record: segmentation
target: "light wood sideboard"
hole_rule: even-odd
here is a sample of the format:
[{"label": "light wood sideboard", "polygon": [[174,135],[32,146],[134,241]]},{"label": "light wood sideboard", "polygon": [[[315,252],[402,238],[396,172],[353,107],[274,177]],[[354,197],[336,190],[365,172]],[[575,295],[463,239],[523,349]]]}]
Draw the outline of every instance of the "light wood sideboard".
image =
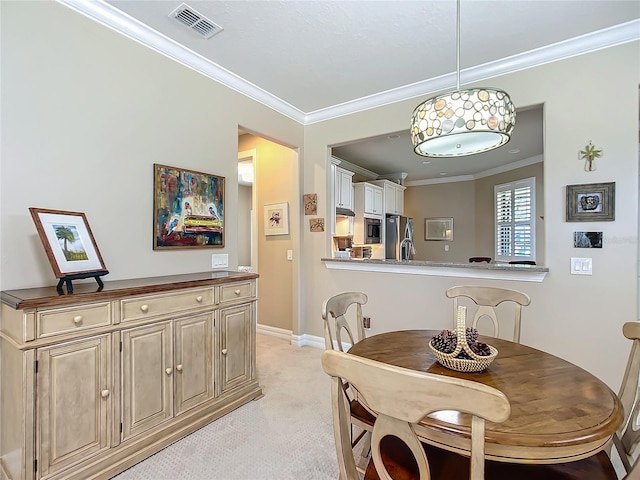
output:
[{"label": "light wood sideboard", "polygon": [[203,273],[107,282],[100,291],[94,283],[76,283],[73,294],[61,295],[52,287],[5,291],[1,293],[0,338],[0,479],[107,479],[236,408],[263,395],[256,377],[255,335],[256,330],[257,274],[215,271]]}]

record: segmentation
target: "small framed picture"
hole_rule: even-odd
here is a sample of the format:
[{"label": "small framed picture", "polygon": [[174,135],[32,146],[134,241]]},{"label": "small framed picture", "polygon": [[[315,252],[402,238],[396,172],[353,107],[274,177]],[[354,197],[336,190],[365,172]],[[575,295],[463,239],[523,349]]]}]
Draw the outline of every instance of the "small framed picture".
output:
[{"label": "small framed picture", "polygon": [[574,248],[602,248],[603,238],[603,232],[574,232]]},{"label": "small framed picture", "polygon": [[56,278],[61,278],[84,273],[105,272],[106,268],[84,213],[45,209],[33,207],[29,209],[39,235]]},{"label": "small framed picture", "polygon": [[425,240],[430,241],[453,241],[453,218],[447,217],[441,217],[439,218],[425,218]]},{"label": "small framed picture", "polygon": [[566,190],[566,222],[591,221],[615,221],[615,182],[608,183],[601,183],[574,185],[567,185]]},{"label": "small framed picture", "polygon": [[264,205],[264,235],[284,235],[289,234],[288,203],[288,202],[269,204]]},{"label": "small framed picture", "polygon": [[314,194],[304,194],[303,197],[304,209],[305,215],[317,215],[317,194],[313,193]]},{"label": "small framed picture", "polygon": [[310,227],[310,231],[313,232],[324,232],[324,218],[311,218],[313,219],[309,219]]}]

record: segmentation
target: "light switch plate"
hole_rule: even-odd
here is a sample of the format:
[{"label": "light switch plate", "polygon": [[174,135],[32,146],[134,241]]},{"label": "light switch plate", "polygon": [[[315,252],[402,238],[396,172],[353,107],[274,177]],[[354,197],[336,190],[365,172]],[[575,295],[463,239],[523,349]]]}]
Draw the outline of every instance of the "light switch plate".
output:
[{"label": "light switch plate", "polygon": [[571,257],[571,275],[592,275],[592,258],[585,258]]},{"label": "light switch plate", "polygon": [[293,251],[289,249],[288,251],[287,249],[287,260],[292,261],[293,259]]},{"label": "light switch plate", "polygon": [[228,254],[212,254],[212,268],[227,268],[228,266]]}]

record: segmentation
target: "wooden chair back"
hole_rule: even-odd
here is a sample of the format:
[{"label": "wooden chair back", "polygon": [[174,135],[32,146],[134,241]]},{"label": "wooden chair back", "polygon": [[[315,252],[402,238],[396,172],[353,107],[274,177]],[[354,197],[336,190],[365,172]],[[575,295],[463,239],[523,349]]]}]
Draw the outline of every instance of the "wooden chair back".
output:
[{"label": "wooden chair back", "polygon": [[513,302],[515,307],[513,342],[520,343],[521,319],[521,312],[522,306],[526,306],[530,304],[530,297],[526,294],[522,292],[514,290],[502,288],[481,286],[455,286],[449,288],[446,292],[446,296],[454,300],[454,324],[459,303],[459,297],[466,297],[472,300],[478,307],[474,316],[472,326],[476,328],[481,318],[487,317],[493,322],[493,336],[499,336],[499,324],[496,309],[497,306],[505,302]]},{"label": "wooden chair back", "polygon": [[[332,296],[324,301],[322,307],[322,317],[324,321],[325,341],[325,349],[330,350],[337,349],[344,352],[342,333],[345,332],[349,339],[349,343],[352,345],[365,338],[365,334],[362,311],[362,305],[367,304],[368,298],[366,294],[359,292],[345,292]],[[345,316],[349,307],[354,304],[356,305],[356,324],[357,338],[355,338]]]},{"label": "wooden chair back", "polygon": [[336,351],[326,350],[322,355],[322,365],[325,372],[332,377],[332,405],[337,455],[342,480],[360,480],[351,451],[348,406],[342,393],[342,379],[346,380],[360,392],[367,404],[377,415],[372,434],[372,455],[376,470],[380,478],[388,480],[392,478],[385,466],[381,452],[381,445],[386,436],[397,437],[409,448],[418,466],[420,480],[431,479],[427,456],[412,426],[428,414],[443,410],[455,410],[472,414],[470,480],[480,480],[484,478],[484,441],[485,419],[494,422],[504,422],[510,414],[510,402],[503,393],[491,387],[472,381],[410,370]]},{"label": "wooden chair back", "polygon": [[628,322],[623,325],[623,335],[632,341],[632,345],[621,387],[619,397],[625,412],[625,419],[614,438],[614,443],[627,473],[626,479],[640,479],[640,462],[633,463],[637,453],[635,449],[640,441],[640,392],[639,388],[640,372],[640,322]]}]

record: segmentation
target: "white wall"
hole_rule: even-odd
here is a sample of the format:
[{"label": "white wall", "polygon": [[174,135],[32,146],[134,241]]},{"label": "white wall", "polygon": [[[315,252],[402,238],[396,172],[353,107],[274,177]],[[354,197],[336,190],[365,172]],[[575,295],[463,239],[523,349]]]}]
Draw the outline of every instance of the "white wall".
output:
[{"label": "white wall", "polygon": [[[56,284],[55,279],[27,208],[36,207],[85,212],[109,272],[104,281],[120,279],[211,270],[211,253],[229,253],[230,268],[237,267],[237,184],[238,124],[293,146],[303,145],[303,128],[299,124],[55,2],[1,2],[2,79],[1,238],[0,279],[4,289]],[[226,177],[225,208],[225,248],[152,251],[153,207],[153,163],[183,167]],[[299,225],[294,217],[293,238],[296,243]],[[277,267],[291,268],[285,257]]]},{"label": "white wall", "polygon": [[[518,107],[545,104],[545,153],[544,176],[546,264],[551,271],[543,283],[488,281],[463,281],[472,284],[482,283],[521,289],[531,296],[532,303],[523,314],[522,342],[558,355],[584,367],[617,389],[630,346],[621,333],[622,323],[637,320],[638,159],[638,85],[640,81],[640,43],[629,44],[491,79],[486,84],[507,90]],[[306,233],[302,241],[313,246],[304,253],[308,268],[304,275],[306,292],[303,330],[314,335],[322,335],[320,308],[323,299],[340,291],[358,289],[370,295],[366,311],[372,318],[372,333],[393,329],[441,328],[452,323],[451,304],[444,294],[447,287],[464,282],[452,278],[347,272],[327,269],[318,259],[327,254],[322,243]],[[407,128],[413,107],[422,99],[415,99],[308,126],[305,134],[305,191],[318,191],[321,208],[327,201],[326,146],[374,136]],[[616,181],[616,222],[570,223],[565,222],[565,185]],[[606,239],[604,249],[588,251],[594,262],[593,276],[571,276],[569,270],[571,256],[584,256],[584,250],[573,249],[572,237],[575,230],[603,230]],[[606,151],[595,172],[585,172],[576,154],[590,140]]]}]

